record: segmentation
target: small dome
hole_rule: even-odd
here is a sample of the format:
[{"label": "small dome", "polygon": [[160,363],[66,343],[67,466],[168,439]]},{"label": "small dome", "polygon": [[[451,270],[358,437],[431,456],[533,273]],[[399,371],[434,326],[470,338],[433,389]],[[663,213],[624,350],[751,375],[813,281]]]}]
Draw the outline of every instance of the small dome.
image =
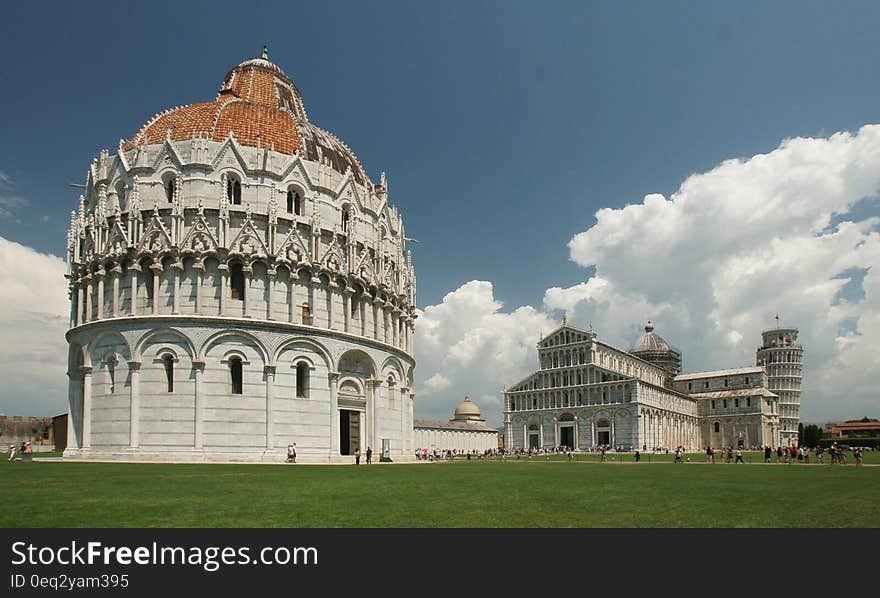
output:
[{"label": "small dome", "polygon": [[647,351],[676,351],[660,336],[653,332],[654,327],[651,321],[648,321],[645,327],[645,333],[636,341],[630,352],[635,353]]},{"label": "small dome", "polygon": [[466,395],[464,400],[456,407],[454,414],[454,420],[481,420],[481,412],[477,405],[470,400],[469,396]]}]

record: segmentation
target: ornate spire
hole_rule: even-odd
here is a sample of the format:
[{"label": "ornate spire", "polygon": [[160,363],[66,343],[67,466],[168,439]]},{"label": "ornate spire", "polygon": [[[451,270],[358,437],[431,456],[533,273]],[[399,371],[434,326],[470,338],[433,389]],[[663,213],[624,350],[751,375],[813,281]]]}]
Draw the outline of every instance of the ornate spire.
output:
[{"label": "ornate spire", "polygon": [[137,175],[135,175],[132,181],[131,196],[129,208],[129,216],[136,219],[140,219],[141,204],[139,198],[139,180]]},{"label": "ornate spire", "polygon": [[269,224],[273,225],[277,225],[277,203],[275,197],[275,193],[271,193],[268,205],[268,218]]},{"label": "ornate spire", "polygon": [[261,57],[261,58],[265,60],[269,60],[268,53],[268,45],[264,45],[262,50]]},{"label": "ornate spire", "polygon": [[225,172],[221,176],[221,191],[219,205],[219,218],[224,220],[228,218],[228,207],[229,201],[227,195],[227,178]]},{"label": "ornate spire", "polygon": [[183,215],[182,198],[182,187],[181,178],[179,174],[174,178],[173,199],[173,213],[179,216]]}]

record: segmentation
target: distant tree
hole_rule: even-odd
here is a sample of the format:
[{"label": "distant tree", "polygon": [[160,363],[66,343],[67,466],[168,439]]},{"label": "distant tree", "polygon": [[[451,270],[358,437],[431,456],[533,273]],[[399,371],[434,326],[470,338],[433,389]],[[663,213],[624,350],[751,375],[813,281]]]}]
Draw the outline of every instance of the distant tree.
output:
[{"label": "distant tree", "polygon": [[818,446],[818,445],[822,435],[821,429],[816,425],[811,424],[803,427],[803,445],[812,448]]},{"label": "distant tree", "polygon": [[804,432],[804,427],[802,423],[798,423],[798,445],[801,446],[804,444],[804,440],[803,436]]}]

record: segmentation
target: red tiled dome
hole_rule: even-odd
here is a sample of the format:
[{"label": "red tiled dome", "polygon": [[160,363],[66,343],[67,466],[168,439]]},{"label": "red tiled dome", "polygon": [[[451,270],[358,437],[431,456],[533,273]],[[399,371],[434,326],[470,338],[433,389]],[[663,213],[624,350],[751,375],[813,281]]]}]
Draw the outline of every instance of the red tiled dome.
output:
[{"label": "red tiled dome", "polygon": [[302,153],[306,159],[326,163],[343,175],[350,168],[358,183],[365,184],[368,178],[357,159],[348,147],[333,135],[313,125],[308,121],[298,89],[280,68],[263,57],[247,60],[230,70],[215,101],[188,105],[161,113],[148,122],[122,148],[128,150],[142,143],[151,144],[160,143],[169,136],[174,141],[202,137],[219,142],[223,141],[231,131],[240,145],[268,148],[287,154]]}]

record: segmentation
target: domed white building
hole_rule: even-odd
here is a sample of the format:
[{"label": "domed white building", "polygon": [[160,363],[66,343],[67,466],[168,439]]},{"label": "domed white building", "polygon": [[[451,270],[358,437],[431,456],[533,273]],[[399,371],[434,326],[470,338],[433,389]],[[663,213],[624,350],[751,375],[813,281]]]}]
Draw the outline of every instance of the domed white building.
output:
[{"label": "domed white building", "polygon": [[493,450],[499,448],[499,436],[498,431],[487,426],[478,406],[466,395],[464,399],[456,408],[452,420],[446,421],[414,420],[415,448],[444,451],[451,450],[459,453],[475,451],[482,452],[488,449]]},{"label": "domed white building", "polygon": [[245,61],[229,71],[215,100],[182,106],[154,116],[112,154],[105,150],[90,164],[78,211],[72,213],[68,241],[71,323],[69,332],[69,439],[65,459],[200,461],[281,461],[287,445],[296,442],[300,462],[348,461],[356,449],[380,451],[395,460],[413,458],[413,334],[416,282],[400,213],[389,204],[385,175],[373,184],[353,152],[340,139],[309,122],[298,88],[263,52],[263,57]]}]

